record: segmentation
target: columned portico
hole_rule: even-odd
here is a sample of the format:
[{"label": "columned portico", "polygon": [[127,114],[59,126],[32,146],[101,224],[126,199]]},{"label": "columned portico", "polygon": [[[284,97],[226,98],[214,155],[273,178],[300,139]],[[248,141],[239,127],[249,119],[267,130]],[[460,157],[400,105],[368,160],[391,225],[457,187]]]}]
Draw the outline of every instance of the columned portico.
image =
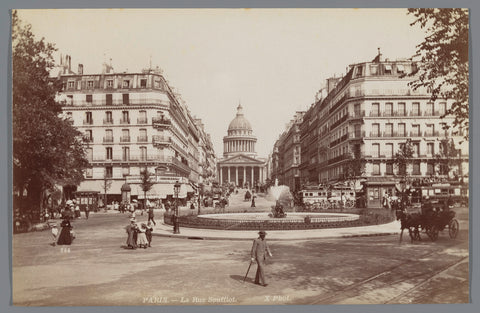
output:
[{"label": "columned portico", "polygon": [[[255,150],[255,143],[257,139],[252,132],[252,128],[250,124],[243,114],[243,109],[240,104],[237,108],[237,115],[231,122],[228,128],[228,134],[223,138],[224,148],[223,159],[218,161],[219,177],[220,184],[234,184],[238,186],[242,186],[247,184],[252,188],[257,181],[263,184],[264,180],[263,170],[266,165],[265,160],[257,158]],[[227,172],[225,176],[224,170]]]},{"label": "columned portico", "polygon": [[[233,183],[238,186],[242,186],[247,183],[250,186],[254,186],[257,181],[260,183],[264,183],[264,170],[265,162],[241,155],[237,156],[237,157],[220,161],[218,170],[219,174],[219,180],[221,184],[226,183],[228,184]],[[228,163],[232,162],[231,165]]]}]

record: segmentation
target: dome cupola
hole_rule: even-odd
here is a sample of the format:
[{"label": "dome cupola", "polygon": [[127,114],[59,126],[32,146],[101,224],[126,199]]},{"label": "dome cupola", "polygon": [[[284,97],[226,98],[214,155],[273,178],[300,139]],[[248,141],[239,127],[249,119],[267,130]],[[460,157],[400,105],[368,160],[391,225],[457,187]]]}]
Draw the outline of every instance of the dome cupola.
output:
[{"label": "dome cupola", "polygon": [[252,128],[250,123],[244,116],[243,112],[243,108],[240,103],[237,108],[237,112],[236,116],[230,123],[228,129],[228,134],[231,135],[251,135],[252,131]]}]

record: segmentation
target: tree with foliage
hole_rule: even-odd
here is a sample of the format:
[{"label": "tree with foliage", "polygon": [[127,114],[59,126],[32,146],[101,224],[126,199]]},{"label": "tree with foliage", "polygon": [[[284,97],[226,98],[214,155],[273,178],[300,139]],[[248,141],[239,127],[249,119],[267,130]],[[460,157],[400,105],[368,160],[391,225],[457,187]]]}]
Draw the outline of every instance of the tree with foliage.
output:
[{"label": "tree with foliage", "polygon": [[416,19],[411,25],[419,24],[421,28],[426,30],[427,35],[424,41],[417,46],[417,57],[421,58],[418,68],[410,75],[419,77],[409,84],[414,88],[425,87],[431,91],[431,100],[435,102],[436,98],[453,99],[452,107],[447,109],[445,115],[454,115],[453,127],[457,129],[455,133],[462,134],[468,141],[469,117],[469,55],[468,51],[469,35],[469,14],[468,9],[456,8],[409,8],[408,13],[414,15]]},{"label": "tree with foliage", "polygon": [[110,188],[111,188],[112,182],[112,181],[109,176],[106,175],[106,171],[105,170],[105,174],[103,177],[102,184],[102,188],[104,192],[104,196],[103,203],[105,210],[107,210],[107,193]]},{"label": "tree with foliage", "polygon": [[[450,174],[452,174],[458,178],[461,168],[461,163],[460,154],[452,138],[445,138],[440,141],[440,149],[439,153],[435,155],[436,163],[436,173],[439,175],[444,175],[451,179]],[[456,168],[458,172],[455,171]]]},{"label": "tree with foliage", "polygon": [[409,185],[410,179],[408,172],[409,165],[414,163],[414,151],[413,144],[411,139],[407,139],[405,143],[400,144],[400,148],[394,156],[393,162],[397,169],[398,176],[401,178],[400,182],[402,190],[401,191],[401,203],[403,207],[406,202],[406,195],[407,185]]},{"label": "tree with foliage", "polygon": [[144,193],[144,200],[143,207],[146,208],[146,202],[147,198],[146,197],[146,193],[152,188],[155,183],[152,179],[153,178],[153,174],[149,172],[147,168],[145,168],[141,171],[140,175],[141,177],[140,178],[141,180],[140,185]]},{"label": "tree with foliage", "polygon": [[350,185],[355,187],[360,179],[364,176],[365,172],[365,168],[366,162],[365,158],[362,157],[360,147],[359,145],[354,145],[348,159],[346,161],[343,168],[343,175],[342,180],[350,183]]},{"label": "tree with foliage", "polygon": [[55,49],[53,44],[46,43],[44,39],[37,40],[31,30],[31,25],[23,25],[18,16],[17,12],[13,10],[12,19],[12,125],[13,137],[13,182],[15,191],[21,195],[27,190],[27,197],[25,205],[31,208],[41,208],[45,192],[57,185],[78,185],[83,179],[83,171],[88,164],[83,144],[82,134],[72,126],[70,121],[61,117],[62,110],[61,105],[55,102],[55,94],[62,89],[59,80],[52,80],[49,75],[49,71],[54,67],[53,53]]}]

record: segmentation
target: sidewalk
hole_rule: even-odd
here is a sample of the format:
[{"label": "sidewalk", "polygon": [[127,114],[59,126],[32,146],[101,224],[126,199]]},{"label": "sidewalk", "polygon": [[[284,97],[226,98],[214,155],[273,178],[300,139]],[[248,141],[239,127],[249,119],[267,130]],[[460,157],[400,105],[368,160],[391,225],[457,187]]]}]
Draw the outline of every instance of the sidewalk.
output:
[{"label": "sidewalk", "polygon": [[[271,231],[267,231],[267,236],[269,241],[285,240],[304,240],[328,238],[345,238],[371,236],[380,236],[398,234],[400,233],[400,222],[396,221],[390,223],[381,225],[365,226],[345,228],[332,228],[320,229],[298,230],[281,231],[275,230]],[[180,227],[180,234],[173,234],[173,226],[162,223],[158,223],[154,228],[153,235],[166,237],[190,239],[213,240],[251,240],[257,237],[257,231],[234,231],[206,229]]]}]

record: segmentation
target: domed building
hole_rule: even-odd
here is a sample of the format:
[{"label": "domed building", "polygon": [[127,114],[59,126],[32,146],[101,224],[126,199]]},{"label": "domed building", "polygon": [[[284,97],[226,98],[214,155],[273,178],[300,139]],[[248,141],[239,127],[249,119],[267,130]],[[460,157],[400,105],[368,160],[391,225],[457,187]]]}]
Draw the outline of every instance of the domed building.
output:
[{"label": "domed building", "polygon": [[237,108],[237,112],[236,116],[230,123],[228,128],[227,135],[223,139],[224,146],[223,159],[218,162],[218,177],[221,184],[227,184],[234,183],[236,186],[248,188],[264,182],[265,178],[265,160],[257,158],[255,147],[257,139],[253,134],[252,127],[250,123],[245,117],[243,113],[243,107],[239,104]]}]

